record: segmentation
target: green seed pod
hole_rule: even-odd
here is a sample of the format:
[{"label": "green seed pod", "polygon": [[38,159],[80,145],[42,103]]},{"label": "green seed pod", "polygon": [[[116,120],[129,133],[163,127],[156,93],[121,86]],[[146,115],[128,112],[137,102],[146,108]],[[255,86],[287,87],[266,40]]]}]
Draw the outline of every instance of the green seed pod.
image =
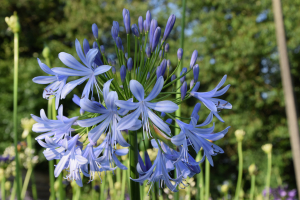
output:
[{"label": "green seed pod", "polygon": [[267,154],[271,153],[272,151],[272,144],[268,143],[269,144],[266,144],[261,147],[263,151]]},{"label": "green seed pod", "polygon": [[42,54],[45,59],[49,58],[51,53],[50,48],[46,45],[43,50],[42,53]]},{"label": "green seed pod", "polygon": [[254,163],[252,164],[248,167],[249,174],[252,176],[252,175],[256,175],[257,173],[257,168],[255,164]]}]

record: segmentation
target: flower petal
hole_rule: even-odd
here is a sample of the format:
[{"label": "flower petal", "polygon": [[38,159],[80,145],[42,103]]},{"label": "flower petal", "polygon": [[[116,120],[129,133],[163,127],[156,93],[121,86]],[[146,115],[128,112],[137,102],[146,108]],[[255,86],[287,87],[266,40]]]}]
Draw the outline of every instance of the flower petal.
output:
[{"label": "flower petal", "polygon": [[202,101],[202,102],[207,108],[213,112],[217,112],[217,107],[216,106],[212,101],[208,100],[205,98],[200,97],[199,100]]},{"label": "flower petal", "polygon": [[68,153],[62,157],[58,164],[57,164],[55,169],[54,172],[55,177],[58,177],[61,172],[64,168],[66,163],[68,160],[70,156],[70,153]]},{"label": "flower petal", "polygon": [[83,82],[90,77],[86,76],[84,77],[83,77],[77,80],[72,81],[66,84],[63,89],[61,94],[61,98],[63,99],[77,86],[83,83]]},{"label": "flower petal", "polygon": [[91,144],[95,145],[97,142],[97,141],[101,135],[107,128],[111,120],[111,117],[110,116],[108,117],[99,125],[93,129],[88,133],[88,137]]},{"label": "flower petal", "polygon": [[41,69],[46,73],[52,75],[56,75],[47,65],[41,62],[39,58],[37,58],[38,63]]},{"label": "flower petal", "polygon": [[130,89],[132,93],[136,98],[139,101],[143,101],[144,99],[144,89],[142,85],[137,81],[135,80],[131,80],[130,83]]},{"label": "flower petal", "polygon": [[147,111],[148,116],[155,125],[163,131],[169,134],[170,132],[171,134],[171,131],[169,127],[164,121],[151,111],[148,108]]},{"label": "flower petal", "polygon": [[84,110],[88,112],[94,113],[98,113],[102,114],[107,113],[107,110],[106,109],[101,107],[100,105],[95,103],[95,102],[88,100],[90,99],[84,98],[80,100],[80,107]]},{"label": "flower petal", "polygon": [[135,125],[136,123],[136,121],[140,115],[141,111],[141,109],[139,106],[137,110],[136,110],[132,113],[122,118],[119,122],[117,128],[119,130],[124,130],[129,129]]},{"label": "flower petal", "polygon": [[179,108],[178,105],[171,101],[165,100],[167,101],[162,101],[154,103],[146,102],[146,106],[149,107],[154,110],[161,112],[171,113],[176,111]]},{"label": "flower petal", "polygon": [[126,110],[132,110],[136,109],[139,105],[139,103],[130,101],[118,100],[117,101],[116,99],[115,104],[121,108],[125,109]]},{"label": "flower petal", "polygon": [[213,118],[213,114],[211,111],[210,113],[203,123],[202,123],[198,125],[195,126],[198,127],[199,127],[208,125],[210,122],[211,124],[211,122]]},{"label": "flower petal", "polygon": [[35,83],[42,84],[48,84],[57,80],[56,76],[39,76],[34,78],[31,80]]},{"label": "flower petal", "polygon": [[160,76],[157,81],[152,90],[145,100],[146,101],[150,101],[154,99],[161,91],[163,87],[164,81],[163,76]]},{"label": "flower petal", "polygon": [[102,74],[110,70],[111,68],[111,66],[107,65],[102,65],[98,67],[94,70],[94,75],[97,75]]},{"label": "flower petal", "polygon": [[222,89],[216,92],[213,96],[213,97],[217,97],[223,95],[225,93],[226,93],[230,86],[230,84],[226,86]]},{"label": "flower petal", "polygon": [[83,65],[79,62],[71,55],[67,53],[63,52],[62,52],[58,54],[59,59],[67,66],[74,69],[82,71],[86,71],[89,69]]},{"label": "flower petal", "polygon": [[90,49],[86,55],[87,64],[89,65],[86,65],[90,68],[92,67],[92,63],[93,63],[98,52],[98,50],[96,49]]},{"label": "flower petal", "polygon": [[72,69],[59,67],[54,67],[56,68],[52,68],[53,71],[58,74],[68,76],[86,76],[92,73],[92,71],[90,70],[81,71]]},{"label": "flower petal", "polygon": [[88,66],[88,64],[86,60],[86,58],[83,53],[80,42],[79,42],[77,38],[75,41],[75,46],[77,54],[82,62],[87,66]]},{"label": "flower petal", "polygon": [[78,125],[80,125],[82,127],[89,127],[94,125],[97,124],[105,119],[106,119],[109,114],[109,113],[105,114],[104,114],[97,117],[91,118],[80,120],[77,121]]},{"label": "flower petal", "polygon": [[109,92],[110,86],[111,83],[113,79],[111,79],[107,81],[103,86],[103,95],[105,101],[107,97]]}]

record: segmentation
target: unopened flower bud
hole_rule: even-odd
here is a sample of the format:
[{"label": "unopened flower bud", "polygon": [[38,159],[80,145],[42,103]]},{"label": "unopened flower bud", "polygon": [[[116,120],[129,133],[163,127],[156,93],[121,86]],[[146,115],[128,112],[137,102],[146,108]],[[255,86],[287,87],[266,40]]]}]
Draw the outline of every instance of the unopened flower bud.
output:
[{"label": "unopened flower bud", "polygon": [[15,14],[10,17],[5,17],[5,20],[7,24],[12,31],[13,33],[17,33],[20,32],[20,25],[17,14],[16,12],[13,13]]},{"label": "unopened flower bud", "polygon": [[183,49],[181,48],[179,48],[177,52],[177,56],[179,61],[182,59],[183,53]]},{"label": "unopened flower bud", "polygon": [[185,97],[187,92],[187,84],[185,80],[182,85],[180,90],[181,92],[181,99],[182,101]]},{"label": "unopened flower bud", "polygon": [[166,121],[166,123],[172,124],[172,121],[174,121],[170,118],[169,117]]},{"label": "unopened flower bud", "polygon": [[98,39],[98,28],[96,24],[94,23],[92,26],[92,31],[95,38],[96,39]]},{"label": "unopened flower bud", "polygon": [[4,185],[6,191],[10,191],[11,187],[11,182],[10,181],[6,181],[5,183],[5,187]]},{"label": "unopened flower bud", "polygon": [[116,39],[118,36],[118,31],[117,30],[113,25],[111,29],[111,34],[115,42],[117,42]]},{"label": "unopened flower bud", "polygon": [[158,27],[156,29],[152,40],[151,51],[154,52],[158,44],[161,34],[161,29],[162,28]]},{"label": "unopened flower bud", "polygon": [[150,72],[148,72],[147,75],[146,80],[149,80],[150,76]]},{"label": "unopened flower bud", "polygon": [[83,42],[83,49],[86,56],[87,54],[90,49],[90,47],[87,39],[84,39]]},{"label": "unopened flower bud", "polygon": [[199,66],[197,63],[193,68],[194,82],[197,82],[198,81],[199,73]]},{"label": "unopened flower bud", "polygon": [[149,43],[152,50],[152,45],[153,39],[157,26],[157,22],[154,18],[153,20],[152,18],[149,32]]},{"label": "unopened flower bud", "polygon": [[194,85],[194,79],[192,79],[190,83],[190,89],[192,89]]},{"label": "unopened flower bud", "polygon": [[120,73],[121,81],[124,82],[126,77],[126,67],[123,65],[122,64],[120,71]]},{"label": "unopened flower bud", "polygon": [[109,64],[110,66],[112,62],[112,60],[110,58],[107,58],[107,60]]},{"label": "unopened flower bud", "polygon": [[164,58],[164,54],[163,50],[160,50],[159,55],[159,56],[161,60],[163,56]]},{"label": "unopened flower bud", "polygon": [[248,167],[249,174],[252,176],[252,175],[256,175],[257,173],[257,168],[255,164],[254,163],[252,164]]},{"label": "unopened flower bud", "polygon": [[244,137],[245,133],[245,131],[240,129],[238,130],[236,130],[235,133],[236,138],[238,142],[242,141]]},{"label": "unopened flower bud", "polygon": [[118,191],[121,189],[121,183],[120,182],[116,182],[114,185],[114,189]]},{"label": "unopened flower bud", "polygon": [[125,57],[127,61],[128,59],[128,53],[125,53]]},{"label": "unopened flower bud", "polygon": [[163,38],[163,41],[165,41],[168,37],[171,31],[172,30],[176,20],[176,17],[173,13],[169,18],[166,26]]},{"label": "unopened flower bud", "polygon": [[113,74],[117,73],[116,72],[116,70],[115,66],[111,66],[113,67],[111,69]]},{"label": "unopened flower bud", "polygon": [[139,37],[139,33],[138,28],[136,24],[133,24],[131,28],[132,32],[134,36]]},{"label": "unopened flower bud", "polygon": [[122,46],[122,41],[120,37],[116,37],[116,44],[119,50],[122,50],[123,44]]},{"label": "unopened flower bud", "polygon": [[123,17],[125,29],[127,34],[130,34],[130,14],[128,10],[124,8],[123,11]]},{"label": "unopened flower bud", "polygon": [[228,184],[223,184],[221,187],[221,192],[223,193],[227,193],[229,188]]},{"label": "unopened flower bud", "polygon": [[268,143],[269,144],[266,144],[262,146],[262,150],[267,154],[271,153],[272,151],[272,144]]},{"label": "unopened flower bud", "polygon": [[145,19],[143,23],[144,30],[145,34],[147,31],[145,27],[147,26],[147,23]]},{"label": "unopened flower bud", "polygon": [[145,32],[148,32],[150,28],[151,18],[151,14],[149,10],[148,10],[146,14],[146,18],[145,23],[146,21],[146,26],[144,26]]},{"label": "unopened flower bud", "polygon": [[167,68],[167,62],[165,59],[161,62],[160,67],[161,65],[161,74],[163,77]]},{"label": "unopened flower bud", "polygon": [[200,86],[200,82],[196,82],[196,83],[191,92],[197,92]]},{"label": "unopened flower bud", "polygon": [[165,46],[165,52],[168,53],[169,51],[169,46],[168,42]]},{"label": "unopened flower bud", "polygon": [[129,58],[127,61],[127,67],[128,71],[131,71],[133,66],[133,62],[132,58]]},{"label": "unopened flower bud", "polygon": [[141,16],[139,16],[138,20],[139,30],[142,35],[143,32],[143,17]]},{"label": "unopened flower bud", "polygon": [[111,65],[114,66],[116,65],[116,61],[115,60],[111,60]]},{"label": "unopened flower bud", "polygon": [[165,117],[166,115],[166,113],[165,112],[161,112],[161,117]]},{"label": "unopened flower bud", "polygon": [[[180,76],[181,76],[187,72],[187,68],[183,68],[180,74]],[[181,85],[185,80],[186,78],[186,75],[184,75],[184,76],[180,78]]]},{"label": "unopened flower bud", "polygon": [[190,68],[194,66],[197,59],[198,53],[197,49],[196,51],[195,49],[191,57],[190,64]]},{"label": "unopened flower bud", "polygon": [[151,54],[151,50],[149,46],[147,46],[146,49],[146,54],[147,58],[150,58]]},{"label": "unopened flower bud", "polygon": [[101,45],[100,48],[101,54],[105,54],[105,49],[104,45]]},{"label": "unopened flower bud", "polygon": [[43,50],[42,53],[42,54],[45,59],[50,58],[50,54],[51,54],[50,48],[46,45]]},{"label": "unopened flower bud", "polygon": [[158,66],[156,71],[157,79],[161,76],[161,66]]},{"label": "unopened flower bud", "polygon": [[171,76],[171,81],[173,81],[177,78],[175,74]]},{"label": "unopened flower bud", "polygon": [[22,138],[26,138],[28,134],[29,134],[32,129],[33,124],[37,123],[36,122],[33,118],[27,119],[29,118],[24,118],[22,119],[21,120],[21,125],[23,129]]}]

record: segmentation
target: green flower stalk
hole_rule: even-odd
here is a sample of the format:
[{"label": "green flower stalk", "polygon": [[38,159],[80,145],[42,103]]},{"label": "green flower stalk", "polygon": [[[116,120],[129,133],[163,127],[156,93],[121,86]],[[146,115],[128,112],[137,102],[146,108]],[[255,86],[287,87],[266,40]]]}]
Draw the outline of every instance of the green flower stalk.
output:
[{"label": "green flower stalk", "polygon": [[16,189],[17,199],[20,200],[21,198],[21,194],[20,169],[20,168],[17,145],[18,143],[18,135],[17,130],[18,126],[17,115],[17,109],[18,95],[17,97],[18,91],[18,73],[19,53],[19,38],[20,26],[17,14],[16,12],[13,13],[15,14],[10,17],[6,17],[5,20],[9,27],[12,31],[14,34],[14,82],[13,103],[13,117],[14,137],[15,154],[16,168]]},{"label": "green flower stalk", "polygon": [[250,200],[253,200],[254,198],[255,184],[255,180],[257,172],[257,166],[256,168],[255,164],[251,164],[248,169],[249,173],[251,177],[251,183],[250,196]]},{"label": "green flower stalk", "polygon": [[6,180],[5,173],[3,168],[0,168],[0,172],[1,186],[1,198],[5,200],[5,184]]},{"label": "green flower stalk", "polygon": [[237,183],[235,196],[235,200],[238,200],[239,198],[241,187],[242,178],[243,168],[243,162],[242,145],[242,141],[244,137],[245,133],[245,131],[241,130],[237,130],[236,129],[235,134],[238,144],[238,150],[239,164],[238,179]]},{"label": "green flower stalk", "polygon": [[267,168],[266,185],[266,195],[265,199],[269,200],[270,190],[270,182],[271,176],[272,160],[272,144],[266,144],[262,146],[262,150],[266,153],[268,158],[267,159]]},{"label": "green flower stalk", "polygon": [[[204,200],[204,191],[203,178],[204,180],[203,175],[203,171],[202,162],[200,165],[201,171],[198,175],[197,173],[197,184],[198,188],[197,192],[196,199]],[[197,159],[195,160],[200,160],[202,156],[201,150],[197,156]]]},{"label": "green flower stalk", "polygon": [[209,193],[210,187],[210,164],[207,158],[205,161],[205,199],[209,200],[207,199],[209,199],[209,197],[210,191]]}]

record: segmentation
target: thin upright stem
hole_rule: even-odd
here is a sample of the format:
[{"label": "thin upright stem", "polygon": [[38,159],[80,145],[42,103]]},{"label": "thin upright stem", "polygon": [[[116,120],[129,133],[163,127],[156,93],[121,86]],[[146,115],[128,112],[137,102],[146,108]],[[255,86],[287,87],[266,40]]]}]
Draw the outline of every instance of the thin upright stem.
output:
[{"label": "thin upright stem", "polygon": [[5,183],[6,181],[5,174],[2,175],[1,184],[1,198],[4,200],[6,199],[5,194]]},{"label": "thin upright stem", "polygon": [[106,175],[104,175],[102,181],[100,191],[100,200],[105,200],[105,189],[106,179]]},{"label": "thin upright stem", "polygon": [[251,183],[250,196],[250,200],[253,200],[254,198],[255,184],[255,175],[251,175]]},{"label": "thin upright stem", "polygon": [[[196,197],[196,199],[204,200],[204,191],[203,178],[204,180],[203,175],[203,167],[202,162],[200,165],[201,171],[198,175],[197,173],[197,185],[198,189]],[[200,150],[199,152],[196,159],[197,161],[201,159],[202,155],[202,154]]]},{"label": "thin upright stem", "polygon": [[267,163],[268,161],[267,169],[266,184],[266,200],[269,200],[270,190],[270,182],[271,176],[272,160],[272,156],[271,152],[269,153],[268,154],[268,159]]},{"label": "thin upright stem", "polygon": [[[50,160],[49,163],[49,171],[50,187],[50,200],[55,200],[55,196],[54,181],[54,160]],[[54,97],[53,99],[49,99],[48,104],[47,115],[49,119],[52,119],[52,104]]]},{"label": "thin upright stem", "polygon": [[[137,136],[137,132],[135,131],[130,131],[129,134],[129,139],[130,145],[129,150],[130,166],[130,176],[133,180],[134,179],[138,178],[138,174],[136,168],[136,166],[138,162],[138,149]],[[140,198],[139,183],[132,180],[130,180],[130,198],[135,200],[139,200]]]},{"label": "thin upright stem", "polygon": [[239,164],[238,179],[237,183],[235,196],[235,200],[238,200],[239,198],[240,191],[241,187],[242,178],[243,166],[243,161],[242,146],[242,141],[238,141],[238,150]]},{"label": "thin upright stem", "polygon": [[210,195],[210,191],[209,193],[210,187],[210,164],[207,158],[206,157],[205,164],[205,200],[208,200]]},{"label": "thin upright stem", "polygon": [[16,169],[15,167],[16,173],[16,189],[17,199],[20,200],[21,200],[21,191],[20,172],[20,168],[18,152],[17,146],[18,144],[18,126],[17,113],[18,95],[17,97],[18,91],[18,72],[19,52],[19,35],[18,33],[14,33],[14,87],[13,98],[14,96],[13,103],[13,119],[14,141],[15,153]]}]

